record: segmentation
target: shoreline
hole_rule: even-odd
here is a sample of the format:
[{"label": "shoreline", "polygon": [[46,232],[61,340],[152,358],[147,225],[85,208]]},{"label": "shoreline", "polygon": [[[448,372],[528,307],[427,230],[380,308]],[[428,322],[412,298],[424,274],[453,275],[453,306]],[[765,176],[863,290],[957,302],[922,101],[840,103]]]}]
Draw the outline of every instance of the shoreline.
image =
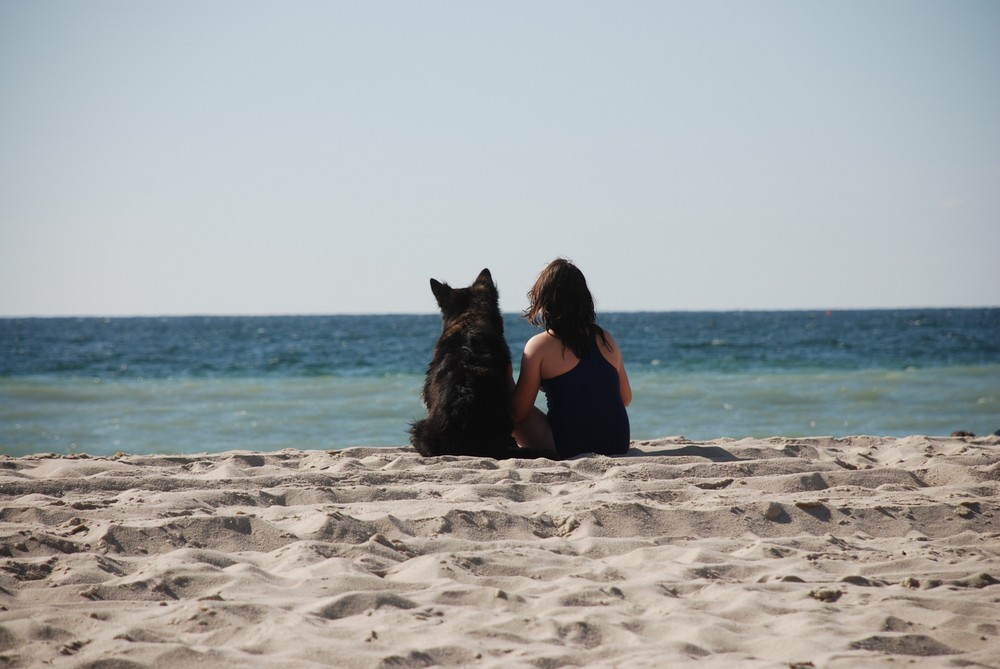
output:
[{"label": "shoreline", "polygon": [[914,437],[819,437],[692,441],[679,436],[634,443],[628,456],[505,461],[449,456],[424,460],[409,447],[357,447],[337,450],[90,456],[84,454],[0,456],[0,666],[114,667],[410,667],[433,666],[533,667],[580,666],[838,667],[971,665],[1000,667],[1000,502],[1000,437]]}]

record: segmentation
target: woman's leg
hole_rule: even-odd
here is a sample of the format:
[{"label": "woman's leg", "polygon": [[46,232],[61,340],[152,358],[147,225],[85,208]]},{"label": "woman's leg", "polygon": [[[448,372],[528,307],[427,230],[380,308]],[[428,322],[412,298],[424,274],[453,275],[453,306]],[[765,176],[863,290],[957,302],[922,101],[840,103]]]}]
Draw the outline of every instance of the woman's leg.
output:
[{"label": "woman's leg", "polygon": [[541,450],[551,452],[553,460],[558,458],[550,425],[545,414],[534,406],[528,416],[522,421],[514,425],[513,437],[521,447]]}]

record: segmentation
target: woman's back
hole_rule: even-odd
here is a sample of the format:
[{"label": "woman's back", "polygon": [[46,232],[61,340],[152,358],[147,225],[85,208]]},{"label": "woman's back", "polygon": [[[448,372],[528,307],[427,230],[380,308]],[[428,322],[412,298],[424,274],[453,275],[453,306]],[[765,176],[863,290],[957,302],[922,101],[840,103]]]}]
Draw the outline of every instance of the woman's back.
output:
[{"label": "woman's back", "polygon": [[[625,453],[629,448],[630,428],[625,403],[622,396],[619,371],[609,358],[614,359],[613,352],[608,352],[599,335],[593,339],[587,355],[581,358],[568,351],[547,365],[543,359],[541,387],[546,397],[548,419],[559,458],[571,457],[580,453],[590,452],[608,455]],[[562,372],[550,376],[545,373],[547,368]]]}]

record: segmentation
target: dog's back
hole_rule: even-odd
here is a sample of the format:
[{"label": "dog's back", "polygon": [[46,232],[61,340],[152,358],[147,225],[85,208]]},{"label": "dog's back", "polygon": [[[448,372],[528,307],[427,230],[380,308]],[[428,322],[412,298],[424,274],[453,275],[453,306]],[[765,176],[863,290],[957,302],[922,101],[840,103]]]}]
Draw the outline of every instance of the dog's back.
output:
[{"label": "dog's back", "polygon": [[503,321],[498,304],[498,292],[488,269],[484,269],[470,287],[455,289],[431,278],[431,288],[442,312],[443,330],[435,348],[433,359],[428,369],[422,395],[429,415],[410,426],[411,442],[421,455],[473,455],[497,458],[518,457],[536,457],[543,455],[518,448],[512,436],[513,424],[508,411],[510,354],[504,336]]}]

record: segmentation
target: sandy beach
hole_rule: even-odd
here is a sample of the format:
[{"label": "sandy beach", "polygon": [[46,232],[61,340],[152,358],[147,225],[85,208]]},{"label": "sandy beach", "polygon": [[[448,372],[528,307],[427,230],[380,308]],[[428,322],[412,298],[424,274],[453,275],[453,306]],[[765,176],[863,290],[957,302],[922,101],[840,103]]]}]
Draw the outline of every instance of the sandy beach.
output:
[{"label": "sandy beach", "polygon": [[692,442],[680,436],[636,443],[627,457],[582,457],[564,462],[446,457],[423,460],[410,448],[355,448],[338,451],[229,452],[197,455],[0,457],[0,667],[140,668],[247,667],[778,667],[1000,667],[1000,437],[857,438],[778,438]]}]

